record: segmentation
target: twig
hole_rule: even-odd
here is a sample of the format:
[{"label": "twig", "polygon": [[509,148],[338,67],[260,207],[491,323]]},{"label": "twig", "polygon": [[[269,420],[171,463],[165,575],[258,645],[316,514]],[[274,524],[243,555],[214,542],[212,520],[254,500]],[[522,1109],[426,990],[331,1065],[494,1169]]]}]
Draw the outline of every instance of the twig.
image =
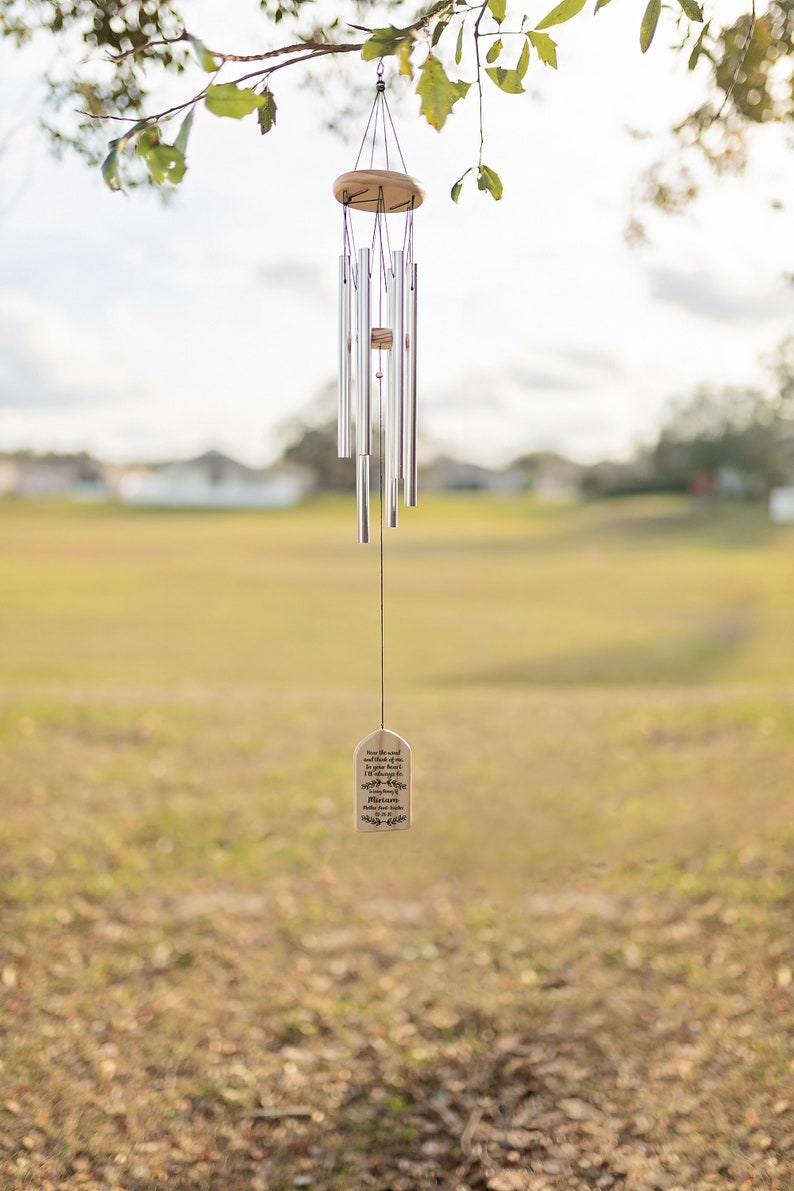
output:
[{"label": "twig", "polygon": [[441,1120],[447,1130],[452,1133],[457,1132],[460,1127],[460,1121],[453,1112],[444,1105],[433,1101],[428,1101],[426,1107]]},{"label": "twig", "polygon": [[258,1108],[246,1113],[245,1117],[253,1119],[276,1120],[291,1118],[308,1118],[312,1116],[313,1110],[307,1106],[296,1106],[290,1107],[288,1106],[283,1108]]},{"label": "twig", "polygon": [[[334,44],[318,43],[309,52],[280,63],[238,77],[229,81],[233,85],[268,76],[277,70],[307,60],[331,54],[352,52],[362,49],[362,44]],[[97,120],[113,120],[132,124],[146,121],[152,125],[168,119],[205,98],[207,90],[214,82],[218,74],[217,70],[212,78],[201,91],[188,100],[164,110],[145,117],[128,117],[105,114],[98,115],[84,110],[78,110],[78,114]]]},{"label": "twig", "polygon": [[190,39],[187,32],[184,28],[179,35],[173,38],[169,38],[155,39],[118,54],[112,55],[108,54],[108,60],[113,63],[120,63],[130,57],[132,57],[156,47],[177,44]]},{"label": "twig", "polygon": [[488,6],[488,0],[481,5],[473,30],[475,53],[478,94],[480,139],[479,144],[479,166],[482,167],[483,161],[484,134],[483,111],[483,95],[481,63],[479,45],[479,28]]},{"label": "twig", "polygon": [[264,61],[277,57],[282,57],[307,51],[315,52],[319,54],[351,52],[362,48],[363,43],[341,43],[319,42],[309,40],[254,55],[238,55],[219,52],[208,49],[208,53],[224,62],[240,62],[238,63]]},{"label": "twig", "polygon": [[752,5],[749,26],[741,52],[737,58],[737,62],[723,101],[712,122],[716,123],[721,117],[733,94],[740,70],[744,64],[756,26],[756,9],[755,0],[752,0]]},{"label": "twig", "polygon": [[472,1142],[481,1123],[483,1115],[483,1109],[477,1104],[472,1111],[460,1138],[460,1147],[463,1154],[467,1157],[472,1153]]}]

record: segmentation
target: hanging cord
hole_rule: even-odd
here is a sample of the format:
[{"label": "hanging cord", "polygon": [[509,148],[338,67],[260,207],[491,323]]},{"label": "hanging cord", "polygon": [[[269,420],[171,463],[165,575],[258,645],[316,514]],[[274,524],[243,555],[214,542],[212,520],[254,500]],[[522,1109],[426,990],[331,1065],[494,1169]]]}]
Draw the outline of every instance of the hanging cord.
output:
[{"label": "hanging cord", "polygon": [[356,159],[354,168],[358,169],[370,132],[371,138],[369,168],[375,168],[375,151],[378,138],[379,125],[385,155],[386,169],[390,169],[390,142],[392,140],[404,172],[408,171],[385,93],[386,87],[383,77],[384,72],[383,59],[378,63],[376,93]]},{"label": "hanging cord", "polygon": [[[403,171],[407,173],[407,168],[390,110],[384,93],[382,98],[384,113],[384,117],[387,116],[396,148],[402,165]],[[388,134],[385,123],[385,118],[383,118],[384,136],[387,146],[388,152]]]},{"label": "hanging cord", "polygon": [[[406,164],[385,94],[384,64],[382,59],[378,63],[376,92],[354,167],[358,168],[370,137],[369,168],[375,168],[375,153],[380,134],[387,171],[391,166],[390,140],[394,146],[403,170],[407,173]],[[384,482],[383,353],[381,349],[378,356],[378,482],[379,504],[379,599],[381,710],[381,729],[385,729],[385,593],[384,530],[385,523]],[[382,189],[380,189],[376,209],[371,245],[371,272],[380,272],[378,323],[383,326],[383,292],[392,268],[391,242]],[[402,242],[410,263],[413,255],[413,214],[415,199],[412,195],[410,206],[407,210]],[[348,212],[346,204],[343,237],[345,246],[354,251],[353,221],[348,221]]]},{"label": "hanging cord", "polygon": [[349,209],[346,204],[344,208],[343,229],[343,254],[348,256],[350,261],[350,282],[356,289],[358,285],[357,268],[357,254],[353,224],[349,217]]},{"label": "hanging cord", "polygon": [[[378,381],[378,481],[379,503],[379,605],[380,651],[381,706],[381,729],[385,728],[385,589],[384,566],[384,468],[383,464],[384,446],[383,393],[383,352],[381,348],[378,353],[378,367],[376,376]],[[383,256],[381,236],[381,251],[377,265],[380,272],[381,282],[378,287],[378,324],[383,326],[383,296],[386,285],[386,277],[387,263]],[[379,221],[385,222],[383,207],[383,194],[380,190],[376,218],[376,229]]]},{"label": "hanging cord", "polygon": [[384,480],[383,457],[384,446],[382,380],[382,376],[379,380],[379,460],[378,465],[379,487],[379,590],[380,612],[380,667],[381,689],[381,729],[385,728],[385,596],[384,587]]}]

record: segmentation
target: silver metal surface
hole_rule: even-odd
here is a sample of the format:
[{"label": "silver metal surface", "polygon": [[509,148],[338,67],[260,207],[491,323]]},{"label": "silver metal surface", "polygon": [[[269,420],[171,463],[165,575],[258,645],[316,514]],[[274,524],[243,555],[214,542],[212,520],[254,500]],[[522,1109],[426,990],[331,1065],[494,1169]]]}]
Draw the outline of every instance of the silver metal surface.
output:
[{"label": "silver metal surface", "polygon": [[385,523],[388,528],[396,528],[398,525],[398,514],[399,482],[396,476],[391,476],[384,484],[385,519]]},{"label": "silver metal surface", "polygon": [[350,262],[345,254],[339,256],[338,331],[338,458],[349,458],[352,453],[351,414],[351,341],[350,318],[350,293],[352,286],[352,280],[350,276]]},{"label": "silver metal surface", "polygon": [[[387,527],[396,528],[396,509],[393,498],[394,491],[398,484],[397,473],[398,460],[395,450],[396,416],[395,397],[396,393],[395,374],[395,359],[399,351],[392,337],[392,349],[388,354],[385,371],[385,400],[382,406],[382,424],[380,465],[382,470],[383,487],[384,520]],[[387,302],[389,322],[393,325],[394,291],[394,279],[391,272],[387,270],[386,279]]]},{"label": "silver metal surface", "polygon": [[357,460],[356,488],[358,531],[358,542],[362,544],[368,543],[370,539],[370,460],[368,455],[358,455]]},{"label": "silver metal surface", "polygon": [[392,358],[391,363],[393,419],[393,431],[392,449],[394,456],[394,473],[399,480],[403,477],[404,378],[405,354],[404,303],[404,286],[405,276],[404,253],[401,249],[392,252],[392,267],[390,313],[391,328],[393,335]]},{"label": "silver metal surface", "polygon": [[356,449],[358,455],[369,455],[371,451],[372,429],[371,402],[371,315],[370,252],[369,248],[361,248],[358,252],[357,286],[356,291],[357,386]]},{"label": "silver metal surface", "polygon": [[405,379],[404,452],[404,503],[407,508],[417,506],[418,482],[417,455],[417,315],[418,265],[413,264],[410,271],[406,305],[406,331],[403,342],[406,346]]}]

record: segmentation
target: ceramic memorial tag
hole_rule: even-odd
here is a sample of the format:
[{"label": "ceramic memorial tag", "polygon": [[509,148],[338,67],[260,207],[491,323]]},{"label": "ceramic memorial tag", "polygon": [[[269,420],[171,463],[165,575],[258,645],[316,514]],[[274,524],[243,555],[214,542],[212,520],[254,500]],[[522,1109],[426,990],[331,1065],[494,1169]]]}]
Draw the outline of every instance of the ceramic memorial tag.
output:
[{"label": "ceramic memorial tag", "polygon": [[411,826],[411,749],[407,742],[395,733],[384,728],[377,730],[361,741],[354,753],[354,763],[356,790],[355,807],[355,829],[362,832],[405,830]]}]

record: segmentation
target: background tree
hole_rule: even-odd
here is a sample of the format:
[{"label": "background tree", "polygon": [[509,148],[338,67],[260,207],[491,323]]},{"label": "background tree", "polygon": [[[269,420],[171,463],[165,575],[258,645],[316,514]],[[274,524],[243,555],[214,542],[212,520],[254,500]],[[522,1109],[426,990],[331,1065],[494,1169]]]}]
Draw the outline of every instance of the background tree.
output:
[{"label": "background tree", "polygon": [[[529,67],[539,62],[555,69],[558,61],[557,28],[584,12],[599,13],[611,0],[561,0],[539,19],[518,0],[441,0],[418,7],[409,0],[348,0],[329,22],[320,0],[260,0],[263,46],[237,52],[228,47],[205,46],[198,31],[186,26],[179,0],[0,0],[0,32],[22,44],[38,33],[62,40],[77,68],[70,77],[51,81],[50,131],[59,144],[69,144],[98,161],[101,123],[111,119],[123,128],[104,155],[104,181],[115,190],[136,174],[130,163],[142,163],[150,180],[157,185],[177,185],[185,175],[185,155],[195,112],[200,106],[219,116],[239,119],[255,115],[262,134],[275,127],[277,107],[273,83],[278,71],[308,63],[315,71],[320,59],[353,54],[369,61],[384,57],[413,82],[426,120],[440,130],[456,103],[473,93],[480,108],[480,143],[476,161],[451,188],[454,200],[471,174],[480,189],[498,199],[503,191],[498,172],[484,162],[483,91],[492,85],[509,94],[522,94]],[[698,0],[680,0],[663,10],[661,0],[647,0],[639,22],[638,43],[647,52],[662,21],[679,52],[687,53],[690,67],[703,73],[706,100],[677,127],[676,134],[684,147],[700,149],[717,169],[742,164],[747,128],[772,121],[789,123],[794,117],[794,0],[769,0],[761,13],[752,10],[724,25],[718,20],[716,0],[702,7]],[[162,74],[185,73],[185,100],[154,111],[152,91]],[[652,197],[664,207],[675,199],[675,185],[658,179]],[[80,42],[89,50],[89,60],[78,66]],[[63,114],[76,105],[80,111],[76,120]]]},{"label": "background tree", "polygon": [[355,488],[355,475],[349,459],[338,457],[337,428],[336,420],[334,416],[317,424],[302,422],[295,425],[289,441],[283,452],[282,458],[286,461],[303,465],[311,469],[316,479],[317,486],[321,489],[346,491]]},{"label": "background tree", "polygon": [[794,339],[784,342],[770,366],[772,384],[770,393],[755,389],[731,389],[715,392],[703,388],[691,398],[674,406],[662,428],[652,456],[658,486],[691,491],[697,477],[707,477],[712,481],[718,473],[729,469],[742,477],[746,485],[759,494],[766,493],[774,485],[794,479]]}]

